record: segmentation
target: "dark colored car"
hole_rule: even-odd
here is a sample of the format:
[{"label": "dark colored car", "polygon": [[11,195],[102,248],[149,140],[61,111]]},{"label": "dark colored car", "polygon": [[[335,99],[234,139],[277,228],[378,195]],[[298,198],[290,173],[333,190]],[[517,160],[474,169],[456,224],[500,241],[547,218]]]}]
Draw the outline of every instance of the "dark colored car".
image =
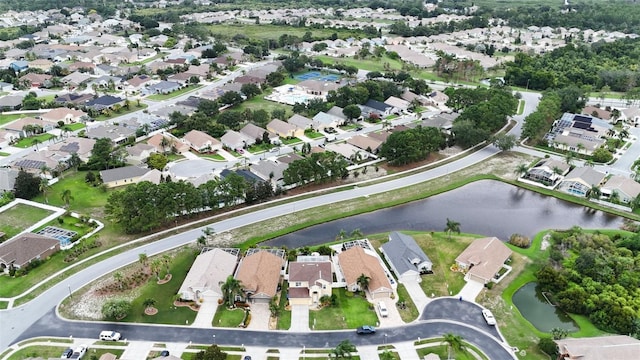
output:
[{"label": "dark colored car", "polygon": [[68,348],[64,350],[61,355],[60,358],[70,358],[73,353],[73,349],[69,348]]},{"label": "dark colored car", "polygon": [[359,126],[355,128],[356,131],[360,131],[363,130],[363,127]]},{"label": "dark colored car", "polygon": [[244,357],[244,360],[252,360],[251,356],[248,356],[248,355]]},{"label": "dark colored car", "polygon": [[374,327],[373,326],[365,325],[358,328],[357,329],[357,334],[374,334],[376,331]]},{"label": "dark colored car", "polygon": [[160,354],[160,356],[164,357],[168,357],[170,354],[168,350],[163,350]]}]

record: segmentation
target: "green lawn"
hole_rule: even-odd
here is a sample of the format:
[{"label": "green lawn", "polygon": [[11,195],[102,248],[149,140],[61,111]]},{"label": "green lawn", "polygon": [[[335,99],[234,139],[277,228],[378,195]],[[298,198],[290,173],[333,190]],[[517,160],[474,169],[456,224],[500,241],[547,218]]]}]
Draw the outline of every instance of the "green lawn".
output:
[{"label": "green lawn", "polygon": [[8,360],[20,360],[30,358],[36,358],[38,357],[47,359],[48,358],[59,358],[61,353],[68,347],[66,346],[29,346],[19,350],[9,357]]},{"label": "green lawn", "polygon": [[519,100],[518,106],[517,115],[522,115],[524,111],[525,107],[525,101],[521,99],[522,100]]},{"label": "green lawn", "polygon": [[165,155],[169,161],[175,161],[186,158],[183,155],[174,153],[170,153]]},{"label": "green lawn", "polygon": [[[197,254],[193,249],[187,248],[174,255],[170,267],[170,271],[172,278],[169,282],[159,285],[155,276],[150,279],[149,282],[140,289],[140,295],[132,301],[132,306],[128,316],[123,319],[124,322],[165,324],[183,325],[192,323],[196,316],[196,312],[187,307],[175,307],[173,304],[174,298],[183,282]],[[143,303],[148,297],[157,301],[155,306],[158,310],[158,314],[151,316],[145,315]]]},{"label": "green lawn", "polygon": [[146,104],[142,103],[138,106],[135,102],[131,104],[129,109],[122,107],[120,111],[118,112],[111,111],[108,115],[104,114],[101,114],[96,117],[95,118],[96,121],[102,121],[128,114],[134,112],[147,108]]},{"label": "green lawn", "polygon": [[241,308],[229,309],[226,306],[222,305],[218,306],[217,310],[212,322],[212,326],[217,327],[233,328],[237,328],[241,324],[243,320],[245,315],[245,311]]},{"label": "green lawn", "polygon": [[333,289],[333,292],[337,297],[338,302],[336,306],[329,306],[316,311],[310,311],[309,316],[309,324],[310,328],[317,330],[349,329],[353,329],[363,325],[376,325],[378,319],[374,310],[368,307],[372,306],[363,296],[358,296],[348,297],[346,289]]},{"label": "green lawn", "polygon": [[[417,352],[420,358],[422,358],[431,353],[436,354],[442,359],[447,359],[449,354],[448,346],[444,345],[439,345],[435,346],[431,346],[423,348],[417,349]],[[474,356],[468,352],[464,351],[460,351],[456,352],[451,351],[451,354],[457,360],[477,360]]]},{"label": "green lawn", "polygon": [[398,308],[398,311],[403,321],[407,323],[411,322],[417,319],[418,315],[419,315],[419,311],[416,307],[412,299],[408,293],[405,286],[402,284],[398,284],[397,290],[398,296],[398,302],[405,302],[406,306],[405,309]]},{"label": "green lawn", "polygon": [[290,145],[295,144],[302,143],[302,140],[296,137],[292,138],[280,138],[280,141],[285,145]]},{"label": "green lawn", "polygon": [[164,52],[160,52],[155,55],[149,58],[142,61],[140,61],[129,63],[125,63],[121,65],[124,66],[134,66],[146,64],[151,62],[157,59],[161,58],[166,55],[168,55],[168,53]]},{"label": "green lawn", "polygon": [[[85,177],[88,171],[77,171],[69,170],[63,174],[59,182],[53,184],[48,192],[48,200],[51,205],[63,207],[64,203],[61,196],[65,189],[69,189],[73,198],[70,202],[69,209],[76,212],[89,215],[95,212],[102,213],[107,202],[108,197],[113,190],[104,190],[99,187],[95,187],[85,182]],[[44,195],[38,195],[33,201],[44,202]]]},{"label": "green lawn", "polygon": [[86,127],[85,124],[81,123],[72,123],[64,126],[64,128],[66,128],[71,131],[76,131],[82,129]]},{"label": "green lawn", "polygon": [[287,302],[287,297],[282,294],[287,294],[288,288],[288,282],[284,280],[281,289],[279,304],[279,308],[280,310],[277,321],[277,330],[288,330],[291,326],[291,311],[285,309]]},{"label": "green lawn", "polygon": [[292,106],[271,101],[264,99],[264,96],[270,95],[273,90],[269,89],[265,91],[259,96],[256,96],[243,102],[238,106],[233,108],[234,110],[243,111],[247,109],[251,109],[252,111],[261,110],[265,110],[271,114],[275,109],[284,109],[288,117],[292,112]]},{"label": "green lawn", "polygon": [[311,139],[315,139],[324,137],[324,135],[323,134],[310,129],[308,130],[306,130],[304,134],[305,136]]},{"label": "green lawn", "polygon": [[13,206],[0,214],[0,231],[5,233],[5,240],[14,236],[43,219],[52,213],[51,211],[23,204],[18,204]]},{"label": "green lawn", "polygon": [[360,69],[371,71],[387,72],[384,64],[388,64],[390,70],[402,70],[402,62],[399,60],[395,60],[385,56],[379,59],[375,58],[364,59],[344,58],[337,58],[329,56],[314,56],[312,57],[322,60],[326,64],[337,64],[335,63],[343,64],[347,66],[353,66]]},{"label": "green lawn", "polygon": [[48,133],[44,133],[36,136],[26,137],[28,138],[22,138],[17,142],[13,145],[13,146],[21,148],[27,148],[36,145],[35,143],[37,142],[37,144],[41,144],[52,138],[54,138],[54,135]]},{"label": "green lawn", "polygon": [[[38,228],[35,232],[48,226],[51,226],[77,232],[77,236],[81,237],[95,229],[84,223],[77,218],[73,217],[69,215],[62,215],[61,217],[57,218],[42,226]],[[60,223],[59,219],[62,219],[63,223]]]},{"label": "green lawn", "polygon": [[275,146],[269,143],[260,143],[262,144],[257,144],[251,145],[248,149],[248,151],[255,154],[255,153],[259,153],[268,151]]},{"label": "green lawn", "polygon": [[216,153],[212,154],[197,154],[197,156],[205,158],[207,158],[218,161],[224,161],[226,160],[223,156]]},{"label": "green lawn", "polygon": [[203,87],[203,85],[190,85],[188,86],[173,92],[166,94],[157,94],[148,96],[147,99],[155,101],[159,101],[171,99],[185,94],[196,90]]},{"label": "green lawn", "polygon": [[0,156],[8,156],[12,154],[10,154],[5,152],[1,152],[0,150]]}]

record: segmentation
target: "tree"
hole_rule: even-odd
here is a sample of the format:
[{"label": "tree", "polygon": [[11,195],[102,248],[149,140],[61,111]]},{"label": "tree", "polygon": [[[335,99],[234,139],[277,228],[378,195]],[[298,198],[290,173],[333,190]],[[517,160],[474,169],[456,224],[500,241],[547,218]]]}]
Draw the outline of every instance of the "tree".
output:
[{"label": "tree", "polygon": [[105,170],[116,165],[113,159],[113,146],[111,140],[108,138],[100,138],[102,139],[97,139],[92,149],[91,155],[87,162],[87,168],[91,170]]},{"label": "tree", "polygon": [[329,357],[332,358],[339,358],[352,359],[352,352],[356,352],[356,347],[348,340],[343,340],[330,352]]},{"label": "tree", "polygon": [[153,259],[150,265],[151,270],[156,276],[158,281],[160,281],[160,273],[162,269],[162,263],[161,259],[157,258]]},{"label": "tree", "polygon": [[15,180],[14,187],[14,194],[16,198],[20,198],[24,199],[29,200],[33,198],[39,194],[40,179],[36,176],[23,170],[20,170]]},{"label": "tree", "polygon": [[162,171],[165,167],[169,161],[166,155],[158,153],[152,153],[147,160],[147,165],[151,168],[156,169]]},{"label": "tree", "polygon": [[[447,333],[443,335],[443,339],[442,343],[447,345],[450,352],[452,349],[454,354],[459,351],[464,351],[465,347],[462,336],[453,334],[454,333]],[[450,355],[449,358],[451,358]]]},{"label": "tree", "polygon": [[79,156],[76,152],[72,152],[70,157],[68,161],[69,166],[73,168],[73,169],[77,171],[78,167],[82,162],[81,158]]},{"label": "tree", "polygon": [[383,144],[380,149],[380,155],[386,158],[391,165],[402,165],[423,160],[428,157],[430,153],[435,151],[444,145],[444,138],[439,129],[432,127],[425,127],[419,126],[414,129],[392,133]]},{"label": "tree", "polygon": [[210,347],[203,351],[196,353],[193,357],[194,360],[223,360],[227,359],[227,353],[223,352],[216,344],[210,345]]},{"label": "tree", "polygon": [[259,86],[255,84],[251,83],[247,83],[242,85],[240,90],[242,94],[244,94],[247,98],[251,98],[258,95],[262,92]]},{"label": "tree", "polygon": [[347,118],[350,121],[357,118],[361,116],[361,110],[358,106],[354,104],[349,104],[351,105],[347,105],[343,110],[343,113]]},{"label": "tree", "polygon": [[130,310],[131,306],[130,302],[126,300],[108,300],[102,307],[101,311],[103,315],[106,319],[116,320],[120,320],[127,316]]},{"label": "tree", "polygon": [[565,154],[565,163],[570,166],[572,166],[575,159],[576,155],[573,151],[570,151]]},{"label": "tree", "polygon": [[528,166],[525,164],[519,164],[515,170],[514,173],[519,177],[521,177],[527,174],[528,172]]},{"label": "tree", "polygon": [[366,291],[368,288],[371,278],[363,273],[357,278],[356,282],[362,291]]},{"label": "tree", "polygon": [[146,298],[143,302],[143,307],[144,305],[145,309],[149,309],[154,307],[156,303],[156,300],[152,298]]},{"label": "tree", "polygon": [[146,253],[141,253],[138,255],[139,261],[139,263],[144,267],[146,266],[148,261],[148,257]]},{"label": "tree", "polygon": [[601,190],[597,185],[593,185],[589,191],[589,198],[595,199],[599,199],[601,195]]},{"label": "tree", "polygon": [[446,220],[446,226],[444,230],[448,235],[450,240],[451,238],[451,233],[454,232],[458,234],[460,234],[461,230],[460,227],[460,223],[455,221],[448,218]]},{"label": "tree", "polygon": [[65,205],[65,209],[68,209],[70,204],[70,200],[74,200],[74,198],[71,193],[71,190],[69,189],[64,189],[61,195],[61,198]]},{"label": "tree", "polygon": [[118,271],[113,273],[113,277],[117,284],[119,285],[120,289],[122,289],[124,284],[123,283],[123,274],[120,272]]},{"label": "tree", "polygon": [[514,135],[504,134],[499,134],[494,136],[493,136],[491,141],[493,145],[497,147],[501,150],[504,151],[508,151],[512,149],[516,144],[516,138]]},{"label": "tree", "polygon": [[43,177],[41,177],[39,183],[39,191],[43,194],[45,199],[45,203],[49,204],[48,203],[48,192],[50,189],[49,180]]},{"label": "tree", "polygon": [[232,307],[234,303],[235,296],[242,291],[242,286],[241,281],[237,279],[230,275],[227,278],[225,282],[221,284],[221,289],[223,293],[224,300],[228,307]]}]

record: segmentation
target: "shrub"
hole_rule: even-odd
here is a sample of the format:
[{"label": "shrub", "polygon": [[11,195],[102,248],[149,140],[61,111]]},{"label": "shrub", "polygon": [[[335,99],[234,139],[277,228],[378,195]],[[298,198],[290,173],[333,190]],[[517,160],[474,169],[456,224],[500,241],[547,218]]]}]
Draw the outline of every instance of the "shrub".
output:
[{"label": "shrub", "polygon": [[485,283],[485,287],[490,290],[494,287],[495,283],[493,281],[489,281],[486,285]]},{"label": "shrub", "polygon": [[345,294],[346,297],[354,297],[354,292],[348,291],[346,291]]},{"label": "shrub", "polygon": [[558,353],[557,346],[554,341],[550,338],[548,337],[544,337],[546,338],[540,338],[538,345],[539,349],[547,354],[553,358],[557,357]]},{"label": "shrub", "polygon": [[522,248],[527,248],[529,247],[531,243],[530,239],[526,236],[520,234],[514,233],[516,234],[512,234],[509,240],[509,244]]}]

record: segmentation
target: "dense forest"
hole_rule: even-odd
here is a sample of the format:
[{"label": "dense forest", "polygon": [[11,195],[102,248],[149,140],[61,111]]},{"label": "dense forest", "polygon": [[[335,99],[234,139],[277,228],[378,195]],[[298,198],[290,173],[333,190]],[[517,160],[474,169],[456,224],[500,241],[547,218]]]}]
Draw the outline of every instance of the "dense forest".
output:
[{"label": "dense forest", "polygon": [[637,66],[640,56],[640,39],[622,39],[609,43],[601,41],[588,45],[576,45],[570,44],[546,54],[533,56],[522,53],[516,54],[514,61],[506,64],[506,72],[505,79],[508,84],[526,87],[536,90],[544,90],[552,88],[560,88],[572,85],[582,86],[587,85],[596,90],[607,88],[612,91],[626,92],[635,88],[640,80],[640,73]]},{"label": "dense forest", "polygon": [[615,235],[611,237],[597,232],[590,234],[575,226],[572,230],[552,233],[553,245],[551,249],[549,262],[537,272],[537,279],[542,291],[552,293],[558,306],[565,311],[576,314],[586,315],[595,325],[604,330],[623,334],[640,335],[640,233],[627,236]]}]

